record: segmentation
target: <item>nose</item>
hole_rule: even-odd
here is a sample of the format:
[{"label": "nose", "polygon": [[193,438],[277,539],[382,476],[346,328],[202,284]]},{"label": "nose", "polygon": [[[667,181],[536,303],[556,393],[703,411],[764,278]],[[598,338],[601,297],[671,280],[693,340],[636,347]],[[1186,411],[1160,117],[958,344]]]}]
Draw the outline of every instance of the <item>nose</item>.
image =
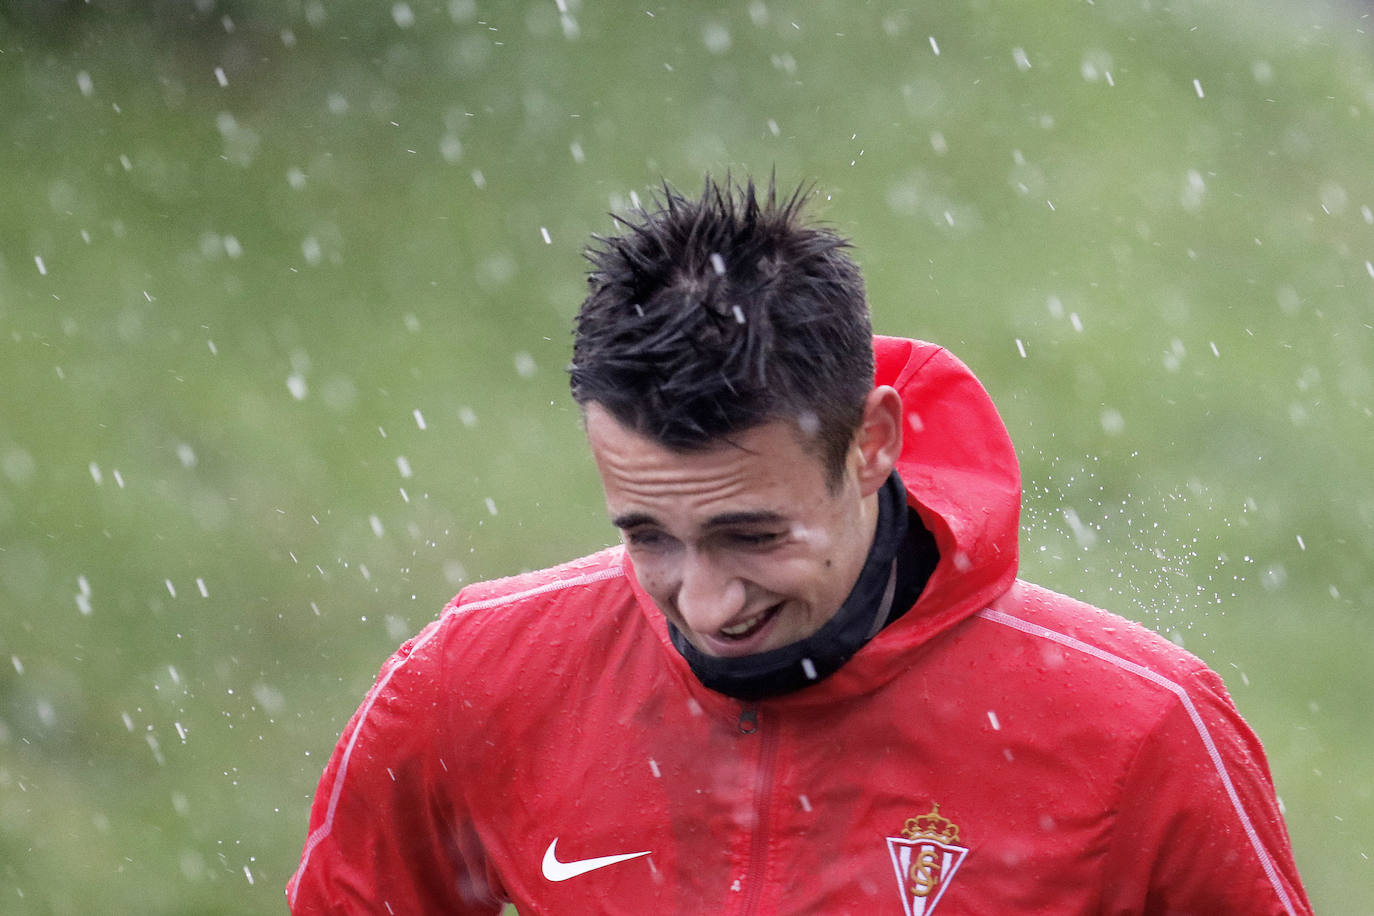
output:
[{"label": "nose", "polygon": [[687,626],[694,631],[705,634],[714,633],[727,624],[743,610],[746,598],[745,586],[742,580],[726,569],[706,552],[689,550],[683,556],[675,602],[677,609]]}]

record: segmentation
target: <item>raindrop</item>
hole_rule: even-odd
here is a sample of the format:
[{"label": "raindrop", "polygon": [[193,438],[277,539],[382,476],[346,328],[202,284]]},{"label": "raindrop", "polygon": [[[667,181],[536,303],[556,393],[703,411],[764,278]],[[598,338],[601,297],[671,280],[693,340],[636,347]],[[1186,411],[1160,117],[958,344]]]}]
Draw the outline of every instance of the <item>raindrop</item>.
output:
[{"label": "raindrop", "polygon": [[223,68],[218,66],[214,68],[214,75],[220,87],[227,87],[228,83],[227,77]]},{"label": "raindrop", "polygon": [[929,44],[935,56],[940,56],[940,50],[934,35],[929,36]]},{"label": "raindrop", "polygon": [[812,811],[812,805],[807,795],[803,794],[798,796],[799,803],[800,803],[803,810],[808,813]]},{"label": "raindrop", "polygon": [[209,598],[208,590],[205,582],[203,578],[198,577],[195,581],[198,589],[203,598]]},{"label": "raindrop", "polygon": [[461,158],[463,150],[463,146],[459,138],[455,135],[451,133],[447,133],[440,139],[439,148],[441,156],[448,163],[457,163]]},{"label": "raindrop", "polygon": [[171,597],[176,599],[176,590],[173,582],[169,579],[165,579],[164,583]]},{"label": "raindrop", "polygon": [[706,23],[702,30],[702,40],[708,52],[714,55],[721,55],[728,51],[733,43],[729,29],[724,25],[717,22]]},{"label": "raindrop", "polygon": [[713,271],[719,276],[724,276],[726,269],[725,263],[723,257],[718,253],[713,252],[710,256],[710,261]]},{"label": "raindrop", "polygon": [[1187,183],[1180,197],[1180,203],[1187,212],[1194,213],[1200,209],[1206,189],[1205,183],[1200,173],[1195,170],[1189,170],[1187,174]]},{"label": "raindrop", "polygon": [[39,255],[34,255],[34,261],[37,269],[41,276],[47,276],[47,269],[43,258]]},{"label": "raindrop", "polygon": [[568,10],[566,0],[556,0],[560,15],[560,21],[565,38],[569,40],[576,40],[580,35],[580,29],[576,20]]},{"label": "raindrop", "polygon": [[1112,56],[1106,52],[1099,50],[1092,50],[1085,55],[1080,65],[1080,74],[1085,81],[1096,82],[1105,76],[1110,86],[1110,69],[1112,65]]},{"label": "raindrop", "polygon": [[546,227],[540,226],[540,232],[541,236],[545,244],[551,244],[551,237]]},{"label": "raindrop", "polygon": [[515,369],[518,375],[523,378],[528,378],[534,375],[536,370],[536,365],[532,355],[525,351],[519,351],[514,356],[514,363]]},{"label": "raindrop", "polygon": [[484,500],[484,504],[490,515],[495,516],[498,514],[498,510],[494,501],[491,497],[486,497]]},{"label": "raindrop", "polygon": [[1019,337],[1015,341],[1018,352],[1021,358],[1027,358],[1027,354],[1025,346],[1023,342]]},{"label": "raindrop", "polygon": [[1020,47],[1015,47],[1012,53],[1015,64],[1018,70],[1025,72],[1032,67],[1025,50]]},{"label": "raindrop", "polygon": [[987,710],[987,716],[994,731],[1000,731],[1000,723],[997,714],[991,710]]},{"label": "raindrop", "polygon": [[184,468],[192,468],[196,466],[197,462],[197,457],[193,448],[188,443],[179,443],[176,449],[178,459]]},{"label": "raindrop", "polygon": [[415,15],[409,4],[402,2],[398,2],[393,5],[391,11],[392,17],[397,26],[403,29],[411,27],[415,22]]},{"label": "raindrop", "polygon": [[661,772],[657,763],[653,758],[649,758],[649,765],[652,773],[655,778],[661,778]]},{"label": "raindrop", "polygon": [[293,166],[287,170],[287,180],[290,187],[294,190],[301,191],[306,187],[306,177],[303,171],[299,168]]},{"label": "raindrop", "polygon": [[308,387],[304,378],[298,374],[293,374],[287,377],[286,383],[287,387],[293,398],[299,401],[304,400],[308,393]]},{"label": "raindrop", "polygon": [[35,463],[31,454],[27,450],[17,447],[6,450],[0,457],[0,464],[6,477],[12,482],[18,484],[24,484],[32,477],[35,470]]},{"label": "raindrop", "polygon": [[90,97],[93,92],[93,82],[90,75],[87,71],[83,70],[76,74],[77,83],[79,90],[84,97]]},{"label": "raindrop", "polygon": [[426,430],[427,427],[426,422],[420,409],[417,408],[413,410],[413,414],[417,427],[422,431]]},{"label": "raindrop", "polygon": [[1097,537],[1095,532],[1087,525],[1083,523],[1075,510],[1071,508],[1064,508],[1063,513],[1064,519],[1069,526],[1080,548],[1084,550],[1090,550],[1096,543]]},{"label": "raindrop", "polygon": [[412,468],[406,456],[402,455],[396,458],[396,464],[399,472],[402,477],[407,479],[413,476]]},{"label": "raindrop", "polygon": [[802,658],[801,663],[804,673],[809,680],[816,680],[818,676],[816,668],[813,662],[810,658]]},{"label": "raindrop", "polygon": [[569,150],[574,162],[582,165],[585,161],[585,154],[582,145],[577,141],[570,142]]},{"label": "raindrop", "polygon": [[1203,89],[1199,79],[1193,79],[1193,86],[1197,95],[1200,99],[1205,97]]},{"label": "raindrop", "polygon": [[384,535],[384,529],[381,520],[375,515],[369,515],[369,524],[375,536],[379,538]]}]

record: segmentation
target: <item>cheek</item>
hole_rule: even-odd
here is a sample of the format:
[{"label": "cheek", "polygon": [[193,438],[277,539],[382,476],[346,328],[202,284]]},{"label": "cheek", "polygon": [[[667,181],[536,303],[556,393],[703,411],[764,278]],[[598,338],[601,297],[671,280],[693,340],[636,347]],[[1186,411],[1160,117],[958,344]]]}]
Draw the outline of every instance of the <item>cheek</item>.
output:
[{"label": "cheek", "polygon": [[635,576],[641,587],[657,602],[661,604],[670,596],[674,586],[673,564],[666,558],[652,554],[632,555]]},{"label": "cheek", "polygon": [[831,589],[830,561],[817,557],[802,556],[787,558],[763,558],[751,565],[746,577],[757,586],[777,595],[812,602]]}]

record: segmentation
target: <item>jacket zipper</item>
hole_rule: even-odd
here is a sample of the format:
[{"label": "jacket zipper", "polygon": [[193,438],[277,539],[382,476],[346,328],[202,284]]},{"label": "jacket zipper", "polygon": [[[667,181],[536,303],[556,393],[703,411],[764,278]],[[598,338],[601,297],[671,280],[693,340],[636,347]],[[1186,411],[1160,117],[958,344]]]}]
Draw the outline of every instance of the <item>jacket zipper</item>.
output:
[{"label": "jacket zipper", "polygon": [[[755,823],[745,876],[746,896],[742,913],[749,916],[757,912],[762,893],[769,833],[771,827],[769,815],[779,739],[777,729],[769,727],[762,731],[759,769],[754,798]],[[744,734],[753,734],[760,730],[758,707],[745,706],[740,713],[737,725]]]}]

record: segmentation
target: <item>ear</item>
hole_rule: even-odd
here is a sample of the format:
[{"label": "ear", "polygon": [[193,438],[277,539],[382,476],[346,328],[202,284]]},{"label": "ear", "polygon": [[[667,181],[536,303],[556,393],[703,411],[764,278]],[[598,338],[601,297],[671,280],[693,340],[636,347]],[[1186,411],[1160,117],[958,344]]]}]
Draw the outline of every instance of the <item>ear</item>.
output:
[{"label": "ear", "polygon": [[854,444],[858,460],[857,475],[861,493],[866,496],[876,492],[888,479],[901,452],[903,431],[901,397],[892,386],[877,386],[865,398],[863,417]]}]

